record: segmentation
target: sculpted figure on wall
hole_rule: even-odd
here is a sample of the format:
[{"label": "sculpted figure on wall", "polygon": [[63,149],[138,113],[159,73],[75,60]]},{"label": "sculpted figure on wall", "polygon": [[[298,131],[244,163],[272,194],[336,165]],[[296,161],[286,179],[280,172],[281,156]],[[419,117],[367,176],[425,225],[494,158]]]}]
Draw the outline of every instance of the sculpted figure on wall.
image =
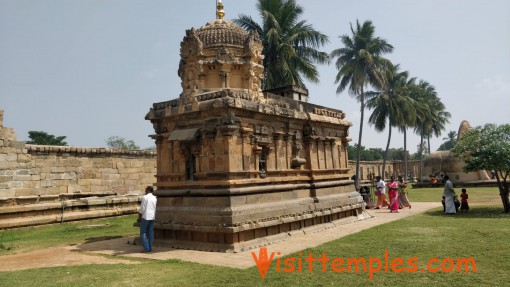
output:
[{"label": "sculpted figure on wall", "polygon": [[259,60],[263,58],[262,53],[262,43],[259,36],[257,32],[253,30],[253,31],[250,32],[248,37],[245,42],[244,46],[246,54],[249,56]]}]

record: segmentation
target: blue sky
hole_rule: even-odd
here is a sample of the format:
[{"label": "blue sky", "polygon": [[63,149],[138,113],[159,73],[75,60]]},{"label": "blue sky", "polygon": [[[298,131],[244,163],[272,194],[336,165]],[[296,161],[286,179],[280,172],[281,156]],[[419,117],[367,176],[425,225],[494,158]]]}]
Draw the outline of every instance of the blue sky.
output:
[{"label": "blue sky", "polygon": [[[180,80],[177,75],[179,59],[179,45],[187,29],[204,25],[215,18],[215,0],[159,1],[149,0],[0,0],[0,108],[5,110],[4,125],[15,129],[19,140],[27,140],[28,130],[42,130],[58,136],[65,135],[70,145],[96,147],[105,146],[105,139],[111,136],[120,136],[133,140],[143,148],[155,145],[147,136],[153,132],[152,125],[143,118],[153,103],[177,98],[181,91]],[[330,42],[323,50],[329,52],[341,45],[338,35],[350,34],[350,22],[371,20],[376,28],[376,35],[385,39],[396,48],[388,57],[413,76],[428,81],[434,86],[452,117],[442,136],[432,140],[432,149],[436,150],[450,129],[456,131],[462,120],[467,120],[474,126],[490,123],[510,123],[510,0],[380,0],[374,1],[308,0],[298,2],[305,9],[303,17],[319,31],[329,36]],[[308,83],[310,102],[342,110],[353,124],[350,135],[356,143],[359,127],[359,104],[346,93],[337,95],[334,80],[337,68],[333,64],[319,66],[321,84]],[[236,18],[241,13],[260,19],[255,7],[256,1],[224,0],[226,19]],[[387,132],[378,133],[365,122],[362,146],[385,148]],[[391,147],[400,147],[404,144],[402,134],[393,133]],[[415,151],[420,137],[410,134],[408,144],[411,151]]]}]

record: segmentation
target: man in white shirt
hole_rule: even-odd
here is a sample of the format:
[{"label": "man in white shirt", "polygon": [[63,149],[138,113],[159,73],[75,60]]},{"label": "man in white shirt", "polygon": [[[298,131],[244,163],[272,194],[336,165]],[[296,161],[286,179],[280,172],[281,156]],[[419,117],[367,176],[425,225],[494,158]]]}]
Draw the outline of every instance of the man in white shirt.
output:
[{"label": "man in white shirt", "polygon": [[443,179],[445,180],[445,184],[443,196],[445,197],[445,213],[448,214],[454,214],[456,213],[456,209],[454,201],[455,192],[454,190],[453,183],[450,181],[449,176],[445,175]]},{"label": "man in white shirt", "polygon": [[154,239],[154,222],[156,209],[157,199],[153,194],[153,186],[148,186],[145,191],[146,193],[141,202],[140,213],[139,212],[140,222],[140,239],[145,252],[151,252]]},{"label": "man in white shirt", "polygon": [[389,206],[389,204],[386,198],[386,194],[385,189],[386,185],[384,181],[382,180],[380,176],[377,176],[376,179],[376,193],[375,193],[378,198],[376,209],[380,209],[378,208]]}]

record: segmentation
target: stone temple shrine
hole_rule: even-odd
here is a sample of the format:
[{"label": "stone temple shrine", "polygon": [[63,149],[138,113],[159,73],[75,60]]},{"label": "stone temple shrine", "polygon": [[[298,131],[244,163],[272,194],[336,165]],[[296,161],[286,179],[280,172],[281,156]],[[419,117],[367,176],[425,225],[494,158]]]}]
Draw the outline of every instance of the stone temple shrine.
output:
[{"label": "stone temple shrine", "polygon": [[219,1],[216,20],[206,24],[200,28],[187,30],[180,47],[181,58],[178,73],[182,81],[182,92],[178,98],[154,104],[145,118],[153,124],[155,134],[151,135],[157,146],[157,181],[155,194],[158,198],[155,226],[156,244],[189,249],[236,252],[264,245],[310,228],[316,231],[326,227],[325,223],[333,222],[344,218],[361,217],[364,204],[360,195],[355,189],[348,166],[347,150],[349,122],[342,111],[307,103],[307,89],[294,86],[261,92],[261,82],[264,74],[262,44],[257,33],[249,33],[233,23],[224,19],[221,1]]}]

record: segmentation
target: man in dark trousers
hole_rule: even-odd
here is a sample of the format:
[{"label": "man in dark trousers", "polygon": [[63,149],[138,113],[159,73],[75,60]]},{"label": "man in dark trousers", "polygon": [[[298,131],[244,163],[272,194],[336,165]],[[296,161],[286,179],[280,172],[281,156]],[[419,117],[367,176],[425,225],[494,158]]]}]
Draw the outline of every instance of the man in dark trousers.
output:
[{"label": "man in dark trousers", "polygon": [[151,252],[154,239],[154,222],[156,209],[157,199],[153,194],[153,187],[148,185],[145,190],[146,194],[143,198],[141,202],[140,213],[139,212],[140,222],[140,240],[145,251],[146,252]]}]

